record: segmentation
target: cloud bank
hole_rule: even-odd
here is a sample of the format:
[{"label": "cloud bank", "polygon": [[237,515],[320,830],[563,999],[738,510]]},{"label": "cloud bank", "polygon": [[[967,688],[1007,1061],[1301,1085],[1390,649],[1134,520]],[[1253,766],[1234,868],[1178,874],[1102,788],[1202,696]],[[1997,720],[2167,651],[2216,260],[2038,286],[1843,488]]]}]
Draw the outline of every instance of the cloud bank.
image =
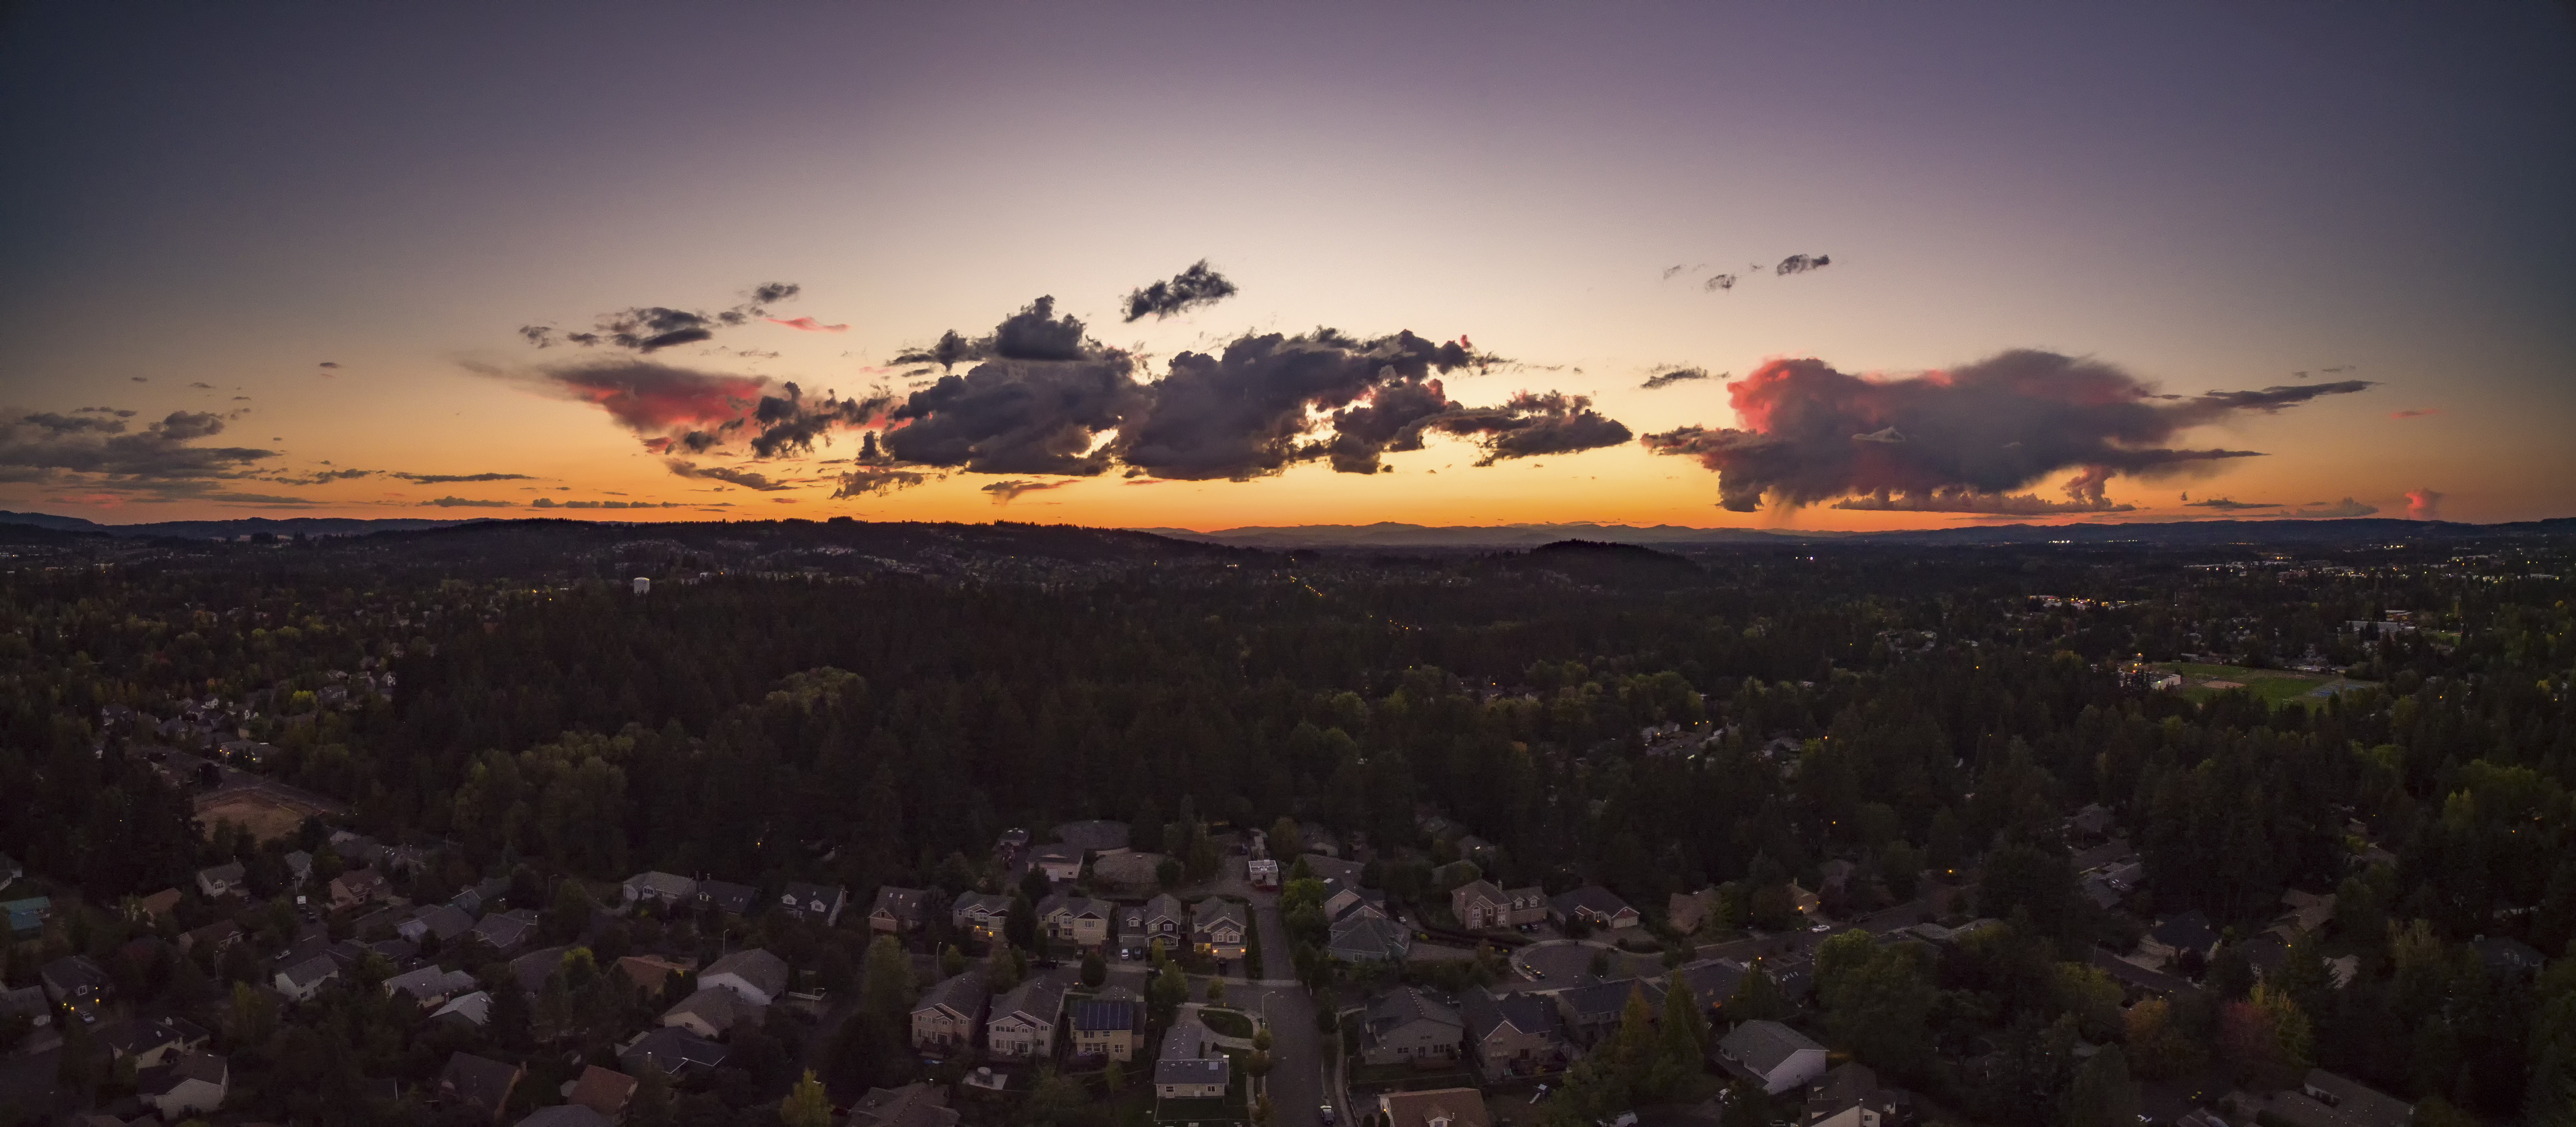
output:
[{"label": "cloud bank", "polygon": [[1720,504],[1733,511],[1756,511],[1764,502],[1800,506],[1857,494],[1938,495],[1944,491],[2003,494],[2061,470],[2078,471],[2066,487],[2070,500],[2102,502],[2106,480],[2118,473],[2153,478],[2259,452],[2166,446],[2185,430],[2248,413],[2273,413],[2319,397],[2357,392],[2372,385],[2359,381],[2210,393],[2195,397],[2165,396],[2115,366],[2041,351],[2014,350],[1949,371],[1897,378],[1864,377],[1840,372],[1816,359],[1773,360],[1728,389],[1743,429],[1689,426],[1645,437],[1645,446],[1656,453],[1692,457],[1720,475]]}]

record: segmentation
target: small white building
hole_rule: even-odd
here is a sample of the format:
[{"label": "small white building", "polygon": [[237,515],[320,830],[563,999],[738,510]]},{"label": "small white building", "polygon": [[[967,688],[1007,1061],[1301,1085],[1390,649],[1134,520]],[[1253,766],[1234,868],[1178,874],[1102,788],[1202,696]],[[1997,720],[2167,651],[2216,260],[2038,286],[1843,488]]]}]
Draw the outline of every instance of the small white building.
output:
[{"label": "small white building", "polygon": [[1777,1095],[1805,1085],[1826,1073],[1828,1050],[1789,1026],[1773,1021],[1749,1021],[1741,1024],[1718,1043],[1717,1056],[1728,1071],[1762,1084],[1767,1093]]}]

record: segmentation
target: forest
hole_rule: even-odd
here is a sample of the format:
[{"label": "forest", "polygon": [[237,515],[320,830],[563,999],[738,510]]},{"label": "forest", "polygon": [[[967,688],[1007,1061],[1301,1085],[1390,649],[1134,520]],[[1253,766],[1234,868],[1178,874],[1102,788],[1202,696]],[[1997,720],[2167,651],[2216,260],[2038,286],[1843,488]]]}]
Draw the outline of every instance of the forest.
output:
[{"label": "forest", "polygon": [[[1380,884],[1400,901],[1439,900],[1450,851],[1426,825],[1452,823],[1491,841],[1490,879],[1559,891],[1597,882],[1659,919],[1669,896],[1717,886],[1725,928],[1768,924],[1789,885],[1816,889],[1833,861],[1857,866],[1839,910],[1908,900],[1926,883],[1967,885],[2000,937],[1916,966],[1848,948],[1817,957],[1818,1005],[1861,1058],[1984,1123],[2085,1123],[2074,1044],[2120,1044],[2138,1083],[2252,1061],[2333,1068],[2463,1122],[2576,1117],[2576,628],[2564,539],[2522,538],[2481,549],[2216,546],[1729,547],[1673,552],[1574,542],[1502,554],[1278,553],[1023,527],[837,548],[830,529],[666,531],[500,526],[301,542],[117,548],[114,562],[65,567],[51,554],[0,581],[0,851],[74,900],[110,907],[239,859],[261,898],[278,892],[284,851],[322,846],[323,820],[272,842],[199,824],[186,787],[152,769],[163,720],[199,703],[268,748],[260,773],[346,805],[332,825],[443,849],[413,890],[431,898],[492,875],[512,879],[566,937],[584,930],[580,888],[654,868],[776,889],[786,881],[991,891],[988,853],[1003,830],[1097,817],[1132,823],[1138,849],[1175,851],[1207,831],[1308,824],[1368,845]],[[235,997],[251,969],[183,957],[137,986],[216,1016],[250,1092],[283,1115],[302,1093],[435,1069],[442,1035],[351,1002],[312,1028]],[[2196,909],[2230,938],[2188,1003],[2104,1014],[2064,978],[2090,947],[2129,949],[2152,920]],[[2110,811],[2145,865],[2137,896],[2107,909],[2077,894],[2067,819],[2088,804]],[[2326,669],[2350,688],[2281,703],[2244,690],[2159,690],[2152,672],[2173,661]],[[2259,981],[2229,953],[2275,918],[2289,889],[2336,894],[2333,923]],[[66,951],[111,952],[139,929],[92,921],[15,944],[0,967],[13,987]],[[787,1044],[698,1098],[702,1121],[791,1094]],[[864,978],[865,948],[776,923],[770,938],[844,986]],[[2548,957],[2536,974],[2494,973],[2472,941],[2511,936]],[[572,1027],[587,977],[540,1001]],[[908,1068],[862,1058],[843,1065],[862,1087]],[[621,933],[599,957],[677,937]],[[2348,955],[2359,972],[2339,987],[2320,968]],[[177,924],[215,918],[192,898]],[[391,689],[347,691],[360,672]]]}]

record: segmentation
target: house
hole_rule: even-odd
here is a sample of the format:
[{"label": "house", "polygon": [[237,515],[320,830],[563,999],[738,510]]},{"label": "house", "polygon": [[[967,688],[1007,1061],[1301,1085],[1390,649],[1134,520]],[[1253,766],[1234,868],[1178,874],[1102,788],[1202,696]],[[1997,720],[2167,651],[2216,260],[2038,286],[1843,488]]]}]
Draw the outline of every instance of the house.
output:
[{"label": "house", "polygon": [[1046,935],[1086,948],[1099,948],[1107,943],[1113,930],[1115,907],[1108,902],[1066,893],[1051,893],[1036,906],[1036,915]]},{"label": "house", "polygon": [[1337,880],[1326,880],[1325,893],[1321,906],[1326,919],[1338,922],[1358,913],[1372,914],[1384,918],[1391,918],[1384,892],[1360,888],[1355,885]]},{"label": "house", "polygon": [[542,993],[549,978],[562,968],[564,956],[572,949],[567,946],[553,946],[534,950],[510,959],[507,965],[513,980],[523,993],[532,997]]},{"label": "house", "polygon": [[1188,922],[1183,903],[1169,894],[1159,894],[1131,912],[1129,923],[1123,932],[1140,945],[1148,945],[1157,938],[1173,941],[1166,946],[1176,946]]},{"label": "house", "polygon": [[1064,1002],[1065,988],[1062,983],[1045,975],[1030,978],[991,1003],[991,1012],[985,1023],[987,1051],[997,1057],[1020,1057],[1043,1060],[1052,1055],[1055,1031]]},{"label": "house", "polygon": [[1327,950],[1333,957],[1349,962],[1399,962],[1409,954],[1412,935],[1409,929],[1382,916],[1362,911],[1354,911],[1330,928]]},{"label": "house", "polygon": [[312,873],[313,863],[313,855],[301,849],[285,853],[283,860],[292,883],[300,887],[309,881]]},{"label": "house", "polygon": [[589,1064],[577,1079],[567,1097],[571,1104],[586,1107],[613,1121],[621,1121],[638,1085],[637,1079],[624,1073]]},{"label": "house", "polygon": [[0,1017],[26,1017],[31,1028],[45,1028],[52,1024],[53,1006],[47,1001],[43,987],[32,986],[18,989],[0,988]]},{"label": "house", "polygon": [[1822,911],[1822,900],[1817,894],[1806,889],[1793,880],[1788,887],[1794,909],[1800,914],[1806,916],[1813,916]]},{"label": "house", "polygon": [[1879,1087],[1874,1070],[1854,1061],[1831,1069],[1811,1092],[1805,1103],[1802,1127],[1896,1127],[1910,1117],[1910,1100],[1903,1092]]},{"label": "house", "polygon": [[2205,960],[2220,942],[2220,937],[2200,910],[2194,909],[2163,919],[2140,941],[2140,954],[2171,964],[2178,961],[2187,953],[2195,953]]},{"label": "house", "polygon": [[477,981],[473,975],[461,970],[445,971],[434,963],[385,979],[381,985],[387,995],[402,992],[410,995],[417,1004],[431,1008],[443,1006],[449,999],[476,989]]},{"label": "house", "polygon": [[630,955],[619,957],[615,968],[648,995],[659,996],[673,976],[690,972],[691,967],[652,956]]},{"label": "house", "polygon": [[1637,926],[1641,921],[1640,915],[1622,899],[1598,885],[1587,885],[1556,896],[1549,903],[1549,915],[1561,925],[1579,921],[1594,928],[1617,929]]},{"label": "house", "polygon": [[210,1036],[207,1030],[184,1018],[165,1017],[149,1020],[134,1018],[124,1019],[100,1034],[99,1041],[109,1049],[112,1060],[133,1060],[137,1069],[158,1067],[177,1057],[204,1048]]},{"label": "house", "polygon": [[878,891],[868,914],[869,928],[874,931],[897,934],[917,930],[928,919],[932,896],[928,890],[883,886]]},{"label": "house", "polygon": [[785,993],[789,984],[789,968],[783,959],[762,949],[755,948],[733,953],[710,964],[698,975],[700,989],[721,987],[732,991],[751,1004],[764,1007],[772,1004]]},{"label": "house", "polygon": [[1225,1096],[1230,1080],[1230,1061],[1210,1047],[1206,1028],[1193,1019],[1180,1020],[1165,1034],[1155,1066],[1153,1081],[1157,1096],[1162,1099],[1217,1099]]},{"label": "house", "polygon": [[196,875],[197,886],[202,896],[209,900],[218,899],[239,894],[243,891],[244,879],[244,867],[239,861],[199,870]]},{"label": "house", "polygon": [[1248,926],[1246,910],[1241,903],[1212,896],[1200,901],[1194,906],[1191,927],[1193,945],[1199,953],[1221,960],[1242,959]]},{"label": "house", "polygon": [[274,984],[280,994],[293,1001],[302,1002],[311,1000],[325,985],[339,977],[341,964],[327,953],[312,956],[279,970],[274,977]]},{"label": "house", "polygon": [[976,1032],[981,1028],[989,996],[987,981],[980,970],[969,970],[937,983],[927,990],[911,1012],[912,1044],[921,1049],[961,1049],[973,1046]]},{"label": "house", "polygon": [[416,943],[423,942],[426,936],[434,936],[443,943],[475,929],[477,922],[473,916],[452,904],[441,904],[418,909],[395,926],[395,931],[404,938]]},{"label": "house", "polygon": [[1002,894],[969,892],[958,895],[949,907],[954,930],[988,941],[1002,937],[1007,921],[1010,898]]},{"label": "house", "polygon": [[1075,1000],[1069,1007],[1068,1022],[1072,1032],[1072,1053],[1078,1057],[1104,1058],[1120,1062],[1132,1061],[1145,1023],[1142,1007],[1132,999],[1092,999]]},{"label": "house", "polygon": [[1038,846],[1032,857],[1032,866],[1053,882],[1071,882],[1080,879],[1084,861],[1083,850],[1068,844],[1056,843]]},{"label": "house", "polygon": [[1057,826],[1054,831],[1057,841],[1069,845],[1082,852],[1101,854],[1123,851],[1130,847],[1131,829],[1127,823],[1107,820],[1087,820],[1065,823]]},{"label": "house", "polygon": [[1247,861],[1247,879],[1254,888],[1266,890],[1276,890],[1280,883],[1280,869],[1278,861],[1272,858],[1255,858]]},{"label": "house", "polygon": [[2096,802],[2083,807],[2068,820],[2068,829],[2087,838],[2097,839],[2107,836],[2115,824],[2115,817],[2109,809]]},{"label": "house", "polygon": [[1799,1032],[1774,1020],[1745,1021],[1719,1041],[1713,1050],[1719,1064],[1731,1073],[1762,1085],[1767,1093],[1778,1095],[1807,1084],[1825,1073],[1828,1051]]},{"label": "house", "polygon": [[174,887],[132,900],[129,907],[129,918],[139,922],[154,922],[171,917],[182,900],[182,893]]},{"label": "house", "polygon": [[1667,921],[1676,932],[1687,935],[1697,933],[1701,928],[1718,919],[1718,894],[1714,886],[1694,893],[1673,893],[1668,898]]},{"label": "house", "polygon": [[432,1012],[426,1020],[432,1022],[443,1020],[479,1028],[488,1024],[492,997],[487,991],[477,990],[456,996]]},{"label": "house", "polygon": [[113,979],[96,962],[83,955],[70,955],[45,963],[40,970],[40,980],[48,996],[59,1005],[79,1009],[97,1007],[114,994]]},{"label": "house", "polygon": [[705,986],[666,1010],[659,1018],[660,1025],[681,1028],[707,1039],[721,1039],[738,1024],[758,1024],[764,1016],[763,1008],[749,1003],[733,990],[715,986]]},{"label": "house", "polygon": [[1497,996],[1479,987],[1463,997],[1459,1014],[1465,1025],[1466,1052],[1488,1082],[1562,1070],[1572,1053],[1557,1010],[1542,996],[1517,992]]},{"label": "house", "polygon": [[1490,1127],[1493,1121],[1485,1104],[1482,1091],[1472,1088],[1446,1088],[1412,1092],[1388,1092],[1377,1096],[1378,1110],[1385,1127]]},{"label": "house", "polygon": [[2546,961],[2542,953],[2530,945],[2509,937],[2489,936],[2474,940],[2472,946],[2491,975],[2510,978],[2536,975]]},{"label": "house", "polygon": [[688,877],[657,871],[647,871],[628,878],[621,886],[621,894],[625,905],[652,904],[668,909],[684,908],[694,905],[697,882]]},{"label": "house", "polygon": [[521,1067],[462,1052],[452,1055],[433,1087],[434,1097],[441,1106],[470,1108],[497,1122],[512,1092],[526,1074]]},{"label": "house", "polygon": [[1419,1067],[1438,1067],[1457,1061],[1466,1027],[1457,1010],[1421,990],[1409,987],[1392,990],[1369,1003],[1362,1017],[1361,1058],[1370,1065],[1410,1064]]},{"label": "house", "polygon": [[380,900],[387,895],[387,883],[381,875],[371,869],[358,869],[345,872],[331,881],[328,887],[332,905],[336,909],[348,909]]},{"label": "house", "polygon": [[872,1088],[851,1107],[845,1127],[956,1127],[960,1113],[948,1107],[946,1089],[917,1081],[896,1089]]},{"label": "house", "polygon": [[494,877],[460,890],[448,903],[478,918],[487,911],[502,904],[509,894],[511,882],[506,878]]},{"label": "house", "polygon": [[0,889],[6,888],[24,875],[23,865],[5,853],[0,853]]},{"label": "house", "polygon": [[1568,988],[1557,992],[1556,999],[1569,1037],[1576,1044],[1586,1047],[1594,1046],[1619,1026],[1629,995],[1641,990],[1647,992],[1649,1004],[1659,1011],[1660,982],[1622,978]]},{"label": "house", "polygon": [[164,1120],[173,1122],[219,1109],[229,1091],[228,1058],[204,1052],[188,1052],[168,1064],[138,1072],[136,1079],[137,1094],[142,1102],[158,1111]]},{"label": "house", "polygon": [[241,937],[241,928],[231,920],[221,920],[181,934],[176,943],[182,953],[191,953],[198,945],[210,945],[217,953],[228,949]]},{"label": "house", "polygon": [[637,1075],[647,1068],[657,1068],[676,1079],[693,1071],[709,1071],[722,1064],[728,1052],[723,1045],[676,1027],[663,1026],[650,1030],[628,1045],[618,1056],[621,1070],[630,1075]]},{"label": "house", "polygon": [[2268,1113],[2273,1119],[2293,1127],[2405,1127],[2411,1120],[2413,1106],[2341,1075],[2320,1069],[2310,1069],[2298,1090],[2282,1090],[2258,1098],[2254,1111],[2258,1116]]},{"label": "house", "polygon": [[793,918],[829,927],[835,925],[847,901],[846,888],[790,882],[784,887],[779,899],[779,909]]},{"label": "house", "polygon": [[614,1121],[601,1113],[580,1104],[562,1104],[537,1109],[518,1122],[517,1127],[614,1127]]},{"label": "house", "polygon": [[536,933],[540,920],[537,913],[524,909],[488,914],[470,930],[470,934],[491,947],[495,952],[506,955],[519,948]]},{"label": "house", "polygon": [[749,916],[760,899],[757,888],[722,881],[705,880],[696,882],[692,895],[692,902],[700,911],[711,911],[734,916]]}]

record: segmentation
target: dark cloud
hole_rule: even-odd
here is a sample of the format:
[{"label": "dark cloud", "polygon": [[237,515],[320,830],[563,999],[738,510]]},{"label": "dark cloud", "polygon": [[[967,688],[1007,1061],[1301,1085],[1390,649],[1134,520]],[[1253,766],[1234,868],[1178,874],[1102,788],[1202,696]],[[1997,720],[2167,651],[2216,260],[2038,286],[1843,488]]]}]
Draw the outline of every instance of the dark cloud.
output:
[{"label": "dark cloud", "polygon": [[111,415],[118,418],[133,418],[138,412],[128,409],[118,409],[100,406],[87,406],[74,409],[75,414],[93,414]]},{"label": "dark cloud", "polygon": [[215,386],[204,382],[193,382],[188,386],[193,389],[211,390],[215,390]]},{"label": "dark cloud", "polygon": [[325,369],[337,369],[342,366],[335,362],[326,361],[320,363],[318,366]]},{"label": "dark cloud", "polygon": [[445,508],[460,507],[495,508],[511,507],[516,503],[505,500],[484,500],[447,496],[431,500],[419,502],[419,506],[432,506]]},{"label": "dark cloud", "polygon": [[783,395],[763,395],[750,415],[755,433],[748,442],[758,456],[766,458],[783,454],[812,453],[816,441],[835,428],[859,429],[883,417],[892,403],[892,396],[883,394],[864,399],[842,399],[829,395],[808,402],[796,382],[782,384]]},{"label": "dark cloud", "polygon": [[1588,397],[1555,392],[1541,393],[1521,392],[1500,407],[1461,409],[1427,420],[1425,426],[1448,434],[1477,438],[1486,453],[1477,465],[1490,465],[1499,460],[1573,452],[1625,444],[1634,437],[1628,426],[1595,413]]},{"label": "dark cloud", "polygon": [[2348,496],[2335,503],[2311,502],[2297,509],[2292,515],[2309,518],[2355,518],[2371,516],[2380,510],[2375,506],[2359,502]]},{"label": "dark cloud", "polygon": [[1950,371],[1896,379],[1862,378],[1811,359],[1773,361],[1730,387],[1731,401],[1745,429],[1687,427],[1645,437],[1650,451],[1694,457],[1720,474],[1721,504],[1737,512],[1758,509],[1766,496],[1776,504],[1805,505],[1857,494],[1933,496],[1949,490],[2005,494],[2061,469],[2079,471],[2066,487],[2077,502],[2102,501],[2104,484],[2116,473],[2154,478],[2257,452],[2217,449],[2179,449],[2163,445],[2188,429],[2250,412],[2273,412],[2317,396],[2355,392],[2370,385],[2356,382],[2167,398],[2112,365],[2019,349]]},{"label": "dark cloud", "polygon": [[1730,273],[1720,273],[1712,276],[1703,283],[1703,290],[1710,292],[1730,291],[1736,283],[1737,276]]},{"label": "dark cloud", "polygon": [[1109,451],[1095,448],[1099,437],[1114,428],[1145,400],[1143,390],[1133,378],[1133,358],[1090,339],[1082,322],[1069,314],[1057,319],[1052,298],[1043,296],[1004,321],[988,336],[969,340],[951,331],[932,350],[907,352],[896,363],[936,363],[945,368],[966,360],[980,361],[963,376],[948,374],[914,393],[887,415],[892,424],[882,440],[886,452],[894,461],[980,473],[1090,476],[1109,467]]},{"label": "dark cloud", "polygon": [[1809,256],[1804,254],[1793,254],[1779,262],[1775,268],[1775,274],[1782,276],[1805,273],[1831,264],[1830,256],[1826,255]]},{"label": "dark cloud", "polygon": [[2281,508],[2280,504],[2267,502],[2251,503],[2239,502],[2226,498],[2208,498],[2198,501],[2187,502],[2187,507],[2197,507],[2223,511],[2237,511],[2250,509]]},{"label": "dark cloud", "polygon": [[2406,419],[2426,417],[2441,414],[2443,410],[2436,408],[2422,408],[2418,409],[2406,409],[2392,413],[2391,417],[2395,419]]},{"label": "dark cloud", "polygon": [[2404,494],[2408,501],[2408,515],[2409,519],[2430,520],[2439,519],[2440,510],[2447,494],[2427,488],[2420,488]]},{"label": "dark cloud", "polygon": [[677,458],[669,458],[664,461],[669,470],[678,476],[722,481],[758,491],[769,492],[786,490],[795,487],[790,483],[775,480],[757,472],[721,466],[699,466]]},{"label": "dark cloud", "polygon": [[[767,316],[771,305],[794,298],[801,290],[796,284],[770,283],[753,288],[749,301],[715,312],[661,306],[635,307],[598,315],[591,331],[562,333],[560,341],[585,347],[606,345],[644,353],[709,340],[717,329],[736,327]],[[526,324],[517,331],[531,345],[544,349],[558,342],[554,325]]]},{"label": "dark cloud", "polygon": [[0,474],[17,481],[64,481],[69,474],[88,485],[166,490],[170,483],[193,479],[216,479],[243,476],[251,465],[275,456],[275,450],[195,445],[222,432],[227,419],[214,413],[175,411],[142,430],[129,433],[122,411],[64,413],[0,411]]},{"label": "dark cloud", "polygon": [[1124,300],[1124,321],[1130,323],[1151,315],[1158,320],[1214,304],[1238,293],[1236,285],[1210,268],[1208,262],[1203,259],[1167,281],[1157,281],[1149,286],[1132,291]]},{"label": "dark cloud", "polygon": [[[1465,342],[1433,342],[1408,332],[1362,341],[1328,328],[1301,335],[1248,335],[1230,342],[1219,355],[1185,351],[1174,358],[1165,377],[1152,385],[1151,401],[1121,430],[1115,451],[1121,460],[1156,477],[1191,480],[1244,479],[1276,473],[1298,461],[1328,456],[1342,472],[1376,472],[1382,451],[1420,449],[1420,423],[1428,417],[1455,409],[1431,376],[1485,363]],[[1339,411],[1331,441],[1311,442],[1315,411]]]},{"label": "dark cloud", "polygon": [[[389,476],[417,484],[467,483],[521,480],[537,480],[532,475],[490,472],[454,475],[391,472]],[[351,474],[360,474],[368,471],[342,471]]]},{"label": "dark cloud", "polygon": [[924,484],[931,477],[920,472],[880,466],[860,466],[840,475],[832,499],[856,498],[869,495],[889,495],[899,490]]},{"label": "dark cloud", "polygon": [[995,504],[1006,504],[1027,493],[1057,489],[1072,485],[1075,481],[1040,482],[1014,479],[990,483],[981,487],[981,491],[991,495]]},{"label": "dark cloud", "polygon": [[1684,382],[1706,380],[1712,377],[1703,369],[1695,367],[1677,367],[1651,376],[1639,386],[1645,390],[1655,390]]},{"label": "dark cloud", "polygon": [[678,502],[647,502],[604,500],[578,500],[558,502],[551,498],[541,497],[529,503],[532,507],[542,509],[562,508],[567,509],[665,509],[681,507]]},{"label": "dark cloud", "polygon": [[2209,392],[2198,398],[2202,401],[2229,410],[2247,410],[2270,413],[2327,395],[2357,392],[2373,386],[2371,382],[2354,380],[2299,386],[2278,385],[2254,391]]},{"label": "dark cloud", "polygon": [[2005,516],[2040,516],[2077,513],[2134,511],[2135,506],[2101,499],[2050,500],[2033,494],[1990,493],[1964,489],[1941,489],[1925,493],[1895,494],[1884,491],[1834,502],[1830,507],[1845,510],[1870,511],[1959,513]]}]

